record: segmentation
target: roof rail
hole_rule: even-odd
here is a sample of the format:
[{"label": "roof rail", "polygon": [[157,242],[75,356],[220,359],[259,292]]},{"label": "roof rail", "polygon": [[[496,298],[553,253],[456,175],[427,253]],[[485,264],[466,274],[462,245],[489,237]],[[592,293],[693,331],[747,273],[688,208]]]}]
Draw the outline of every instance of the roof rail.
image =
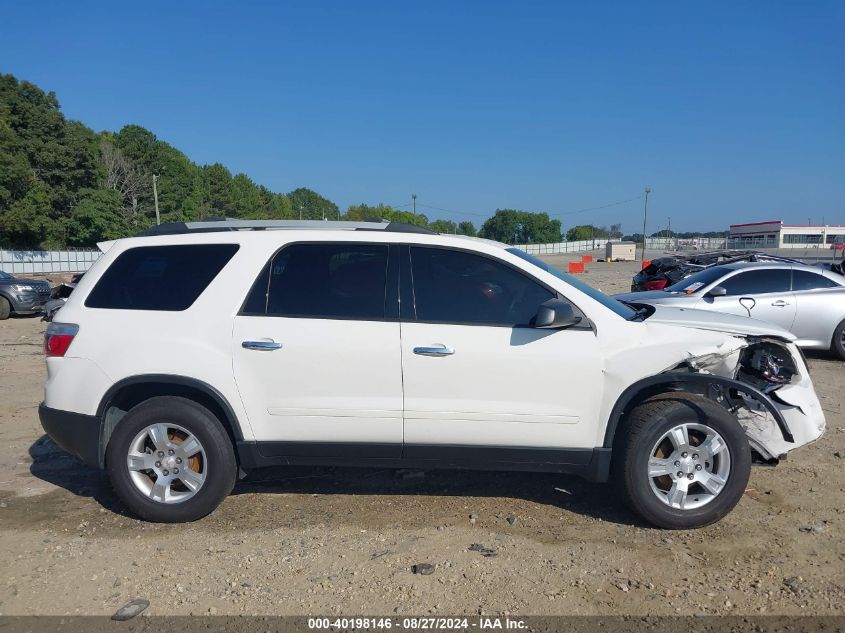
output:
[{"label": "roof rail", "polygon": [[216,218],[207,220],[192,222],[171,222],[150,227],[137,233],[135,237],[233,231],[284,230],[378,230],[393,232],[431,234],[437,233],[426,228],[407,223],[380,221],[353,222],[347,221],[291,220],[253,220],[221,219]]}]

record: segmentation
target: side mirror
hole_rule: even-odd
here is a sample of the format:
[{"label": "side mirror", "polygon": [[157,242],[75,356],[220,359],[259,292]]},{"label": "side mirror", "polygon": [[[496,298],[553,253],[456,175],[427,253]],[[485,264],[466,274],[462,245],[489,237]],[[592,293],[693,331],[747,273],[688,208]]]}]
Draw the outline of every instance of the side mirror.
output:
[{"label": "side mirror", "polygon": [[727,295],[727,291],[724,287],[720,286],[714,286],[711,290],[707,292],[707,296],[712,297],[719,297]]},{"label": "side mirror", "polygon": [[573,326],[581,321],[581,317],[575,315],[571,305],[563,300],[557,299],[551,299],[541,304],[534,319],[534,328],[557,329]]}]

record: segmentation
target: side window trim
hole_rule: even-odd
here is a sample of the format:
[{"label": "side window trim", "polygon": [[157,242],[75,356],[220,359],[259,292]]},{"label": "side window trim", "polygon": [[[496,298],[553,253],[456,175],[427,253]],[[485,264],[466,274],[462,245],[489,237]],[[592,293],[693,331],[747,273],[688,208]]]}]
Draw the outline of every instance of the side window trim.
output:
[{"label": "side window trim", "polygon": [[[421,248],[436,249],[469,254],[488,259],[511,270],[531,282],[536,284],[551,293],[553,297],[565,301],[571,305],[576,313],[582,317],[581,323],[568,329],[573,330],[592,330],[593,326],[587,316],[575,303],[547,284],[520,268],[504,260],[476,250],[433,244],[408,243],[403,245],[405,252],[402,257],[400,271],[403,283],[403,288],[410,298],[413,314],[407,316],[403,307],[400,320],[429,324],[456,325],[479,327],[497,327],[513,329],[534,329],[529,325],[512,325],[489,323],[450,321],[419,319],[416,312],[416,299],[412,269],[411,248]],[[407,268],[407,275],[401,272]],[[405,295],[403,294],[403,305],[405,304]]]},{"label": "side window trim", "polygon": [[[393,244],[386,242],[350,241],[316,240],[302,240],[285,243],[272,253],[258,274],[240,307],[236,316],[246,316],[276,318],[339,320],[378,322],[394,322],[399,320],[398,316],[388,317],[388,302],[392,294],[389,287],[391,282],[391,267],[396,265],[395,259],[391,257]],[[270,285],[272,274],[272,265],[277,256],[287,249],[299,245],[337,245],[360,246],[381,246],[387,249],[385,281],[384,318],[369,318],[336,316],[292,315],[269,314]],[[265,285],[264,313],[250,312],[246,311],[246,305],[262,281]]]},{"label": "side window trim", "polygon": [[[724,277],[711,287],[722,286],[724,281],[732,280],[744,275],[748,276],[757,273],[764,273],[768,271],[780,271],[785,269],[775,268],[767,268],[763,269],[742,269],[731,275]],[[755,291],[750,291],[733,294],[729,292],[727,296],[758,295],[764,295],[786,293],[792,292],[793,280],[792,268],[790,267],[788,270],[789,283],[785,289],[777,290],[771,290],[763,292]]]}]

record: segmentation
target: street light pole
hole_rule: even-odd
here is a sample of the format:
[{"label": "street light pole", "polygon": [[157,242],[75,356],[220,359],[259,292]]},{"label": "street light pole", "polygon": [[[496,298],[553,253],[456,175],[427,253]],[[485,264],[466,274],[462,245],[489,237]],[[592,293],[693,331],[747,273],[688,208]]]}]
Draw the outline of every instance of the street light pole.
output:
[{"label": "street light pole", "polygon": [[641,261],[645,261],[646,239],[647,212],[648,197],[651,191],[651,187],[646,187],[644,191],[644,207],[643,230],[643,247],[642,252]]},{"label": "street light pole", "polygon": [[155,205],[156,223],[158,225],[161,224],[160,220],[160,216],[158,200],[157,187],[157,181],[159,176],[153,173],[154,204]]},{"label": "street light pole", "polygon": [[414,192],[411,197],[412,197],[413,209],[413,213],[415,217],[416,214],[416,200],[417,196]]}]

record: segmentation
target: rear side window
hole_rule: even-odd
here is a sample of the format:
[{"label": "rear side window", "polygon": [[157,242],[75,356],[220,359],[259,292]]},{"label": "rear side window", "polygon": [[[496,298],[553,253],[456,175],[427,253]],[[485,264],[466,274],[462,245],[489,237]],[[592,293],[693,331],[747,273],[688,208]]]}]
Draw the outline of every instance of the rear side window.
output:
[{"label": "rear side window", "polygon": [[791,271],[788,267],[778,269],[761,269],[742,272],[717,283],[725,288],[728,296],[789,292],[791,285]]},{"label": "rear side window", "polygon": [[818,289],[837,287],[841,287],[832,280],[822,275],[802,270],[793,270],[793,278],[792,282],[794,291],[804,291]]},{"label": "rear side window", "polygon": [[388,246],[352,243],[331,243],[327,244],[293,244],[278,252],[261,273],[244,305],[242,313],[246,314],[289,317],[332,318],[367,320],[379,320],[385,318],[385,308],[388,256]]},{"label": "rear side window", "polygon": [[417,320],[433,322],[501,326],[528,326],[542,303],[556,296],[553,292],[513,268],[489,258],[465,252],[434,248],[411,247],[411,267]]},{"label": "rear side window", "polygon": [[235,244],[196,244],[192,245],[154,246],[131,248],[119,255],[98,281],[86,300],[85,305],[92,308],[168,311],[181,311],[190,307],[238,250],[239,246]]}]

